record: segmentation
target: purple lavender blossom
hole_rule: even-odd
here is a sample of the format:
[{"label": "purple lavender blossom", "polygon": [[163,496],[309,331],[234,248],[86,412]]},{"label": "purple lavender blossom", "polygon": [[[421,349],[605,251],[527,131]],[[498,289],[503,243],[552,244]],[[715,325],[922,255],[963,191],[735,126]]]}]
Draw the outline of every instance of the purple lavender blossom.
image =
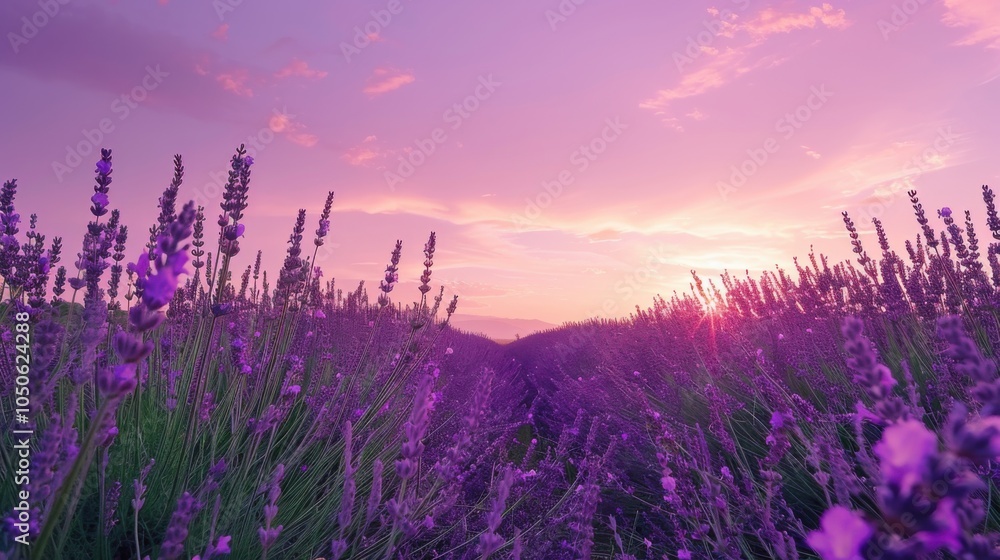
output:
[{"label": "purple lavender blossom", "polygon": [[334,197],[334,192],[330,191],[328,195],[321,214],[319,222],[319,226],[315,233],[314,246],[319,247],[325,243],[325,238],[328,234],[330,229],[330,218],[332,209],[332,205]]},{"label": "purple lavender blossom", "polygon": [[433,402],[431,394],[433,383],[433,377],[429,375],[424,375],[419,382],[413,401],[413,407],[409,419],[404,425],[404,432],[406,439],[401,449],[402,458],[395,463],[397,476],[404,481],[416,474],[416,462],[424,450],[424,444],[422,440],[430,422],[430,414],[433,409]]},{"label": "purple lavender blossom", "polygon": [[[96,165],[96,174],[97,172],[96,184],[94,188],[95,193],[91,199],[92,203],[91,212],[96,217],[104,216],[107,212],[109,186],[112,181],[112,157],[111,150],[107,149],[101,149],[101,158]],[[97,233],[92,230],[92,235]]]},{"label": "purple lavender blossom", "polygon": [[398,266],[401,256],[402,244],[402,240],[397,240],[394,250],[391,254],[390,263],[386,268],[384,278],[380,284],[380,289],[381,293],[378,299],[379,306],[385,307],[390,301],[388,295],[392,290],[395,284],[398,280]]},{"label": "purple lavender blossom", "polygon": [[160,558],[171,560],[178,558],[184,553],[184,543],[187,538],[190,524],[194,518],[203,507],[190,493],[185,492],[177,502],[177,506],[170,519],[160,550]]},{"label": "purple lavender blossom", "polygon": [[874,532],[870,525],[856,513],[842,506],[835,506],[824,513],[821,522],[821,530],[811,532],[807,538],[807,542],[820,556],[822,560],[865,560],[860,550],[872,536]]},{"label": "purple lavender blossom", "polygon": [[262,548],[265,552],[265,557],[267,551],[275,542],[283,529],[282,525],[273,526],[273,522],[277,514],[278,510],[277,502],[281,494],[281,490],[280,485],[285,473],[285,469],[283,464],[278,464],[269,483],[266,487],[267,497],[267,503],[264,507],[264,524],[258,528],[258,534]]},{"label": "purple lavender blossom", "polygon": [[908,420],[886,428],[881,441],[873,449],[880,460],[881,470],[885,481],[899,487],[903,494],[909,494],[913,487],[926,479],[930,473],[933,459],[938,455],[938,437],[922,423],[916,420]]},{"label": "purple lavender blossom", "polygon": [[497,488],[496,493],[486,518],[487,522],[487,530],[480,537],[480,552],[484,559],[488,557],[502,546],[505,541],[498,533],[506,506],[506,502],[510,494],[510,490],[514,480],[512,468],[506,468]]}]

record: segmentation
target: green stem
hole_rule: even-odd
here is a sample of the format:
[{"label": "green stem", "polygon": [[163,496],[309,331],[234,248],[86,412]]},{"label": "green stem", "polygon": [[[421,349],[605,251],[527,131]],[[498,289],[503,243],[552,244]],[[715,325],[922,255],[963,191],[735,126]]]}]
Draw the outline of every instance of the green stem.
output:
[{"label": "green stem", "polygon": [[106,400],[101,403],[94,421],[91,425],[84,439],[79,452],[54,502],[38,539],[38,545],[33,551],[32,558],[36,560],[47,558],[45,554],[58,521],[69,502],[71,494],[75,493],[77,485],[82,483],[89,469],[94,447],[94,442],[97,432],[103,424],[107,414],[113,410],[111,406],[114,400]]}]

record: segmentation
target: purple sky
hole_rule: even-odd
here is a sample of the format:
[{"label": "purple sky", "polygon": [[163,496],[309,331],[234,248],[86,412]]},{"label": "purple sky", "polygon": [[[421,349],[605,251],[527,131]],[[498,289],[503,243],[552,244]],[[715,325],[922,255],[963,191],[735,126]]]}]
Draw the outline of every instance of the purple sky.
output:
[{"label": "purple sky", "polygon": [[405,302],[416,299],[423,244],[432,229],[439,234],[434,280],[459,296],[462,313],[554,321],[625,315],[637,304],[647,308],[655,294],[687,289],[692,268],[711,278],[723,269],[758,271],[806,254],[811,244],[839,260],[850,254],[839,211],[851,210],[871,253],[878,252],[867,215],[881,215],[896,247],[917,232],[904,191],[917,187],[927,208],[970,209],[985,232],[979,185],[997,181],[1000,118],[1000,5],[985,0],[800,2],[689,2],[580,0],[328,2],[7,0],[0,5],[0,82],[2,88],[0,176],[19,180],[18,210],[38,213],[43,233],[63,236],[70,253],[77,251],[88,217],[96,145],[114,149],[116,167],[110,197],[131,229],[129,260],[134,260],[156,213],[156,199],[170,180],[172,154],[182,153],[187,170],[181,198],[199,200],[213,217],[220,202],[218,178],[238,144],[246,142],[256,160],[238,271],[262,248],[270,271],[278,268],[297,208],[307,208],[311,233],[328,190],[337,191],[329,248],[317,262],[344,289],[377,284],[396,238],[404,240],[402,284],[394,294]]}]

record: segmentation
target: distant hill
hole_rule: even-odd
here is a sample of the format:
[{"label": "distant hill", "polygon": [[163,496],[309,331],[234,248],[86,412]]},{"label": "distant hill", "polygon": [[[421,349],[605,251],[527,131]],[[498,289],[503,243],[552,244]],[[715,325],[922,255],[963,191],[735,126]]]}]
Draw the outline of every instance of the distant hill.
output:
[{"label": "distant hill", "polygon": [[522,319],[475,315],[463,315],[457,314],[452,317],[451,324],[455,327],[465,331],[482,334],[498,342],[507,342],[514,339],[518,336],[524,337],[534,332],[554,328],[558,325],[535,319]]}]

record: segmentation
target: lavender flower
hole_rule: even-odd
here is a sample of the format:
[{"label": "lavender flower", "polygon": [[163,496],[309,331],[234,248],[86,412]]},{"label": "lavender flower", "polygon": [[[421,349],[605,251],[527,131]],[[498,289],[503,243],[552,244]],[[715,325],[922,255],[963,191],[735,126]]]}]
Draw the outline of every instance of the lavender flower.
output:
[{"label": "lavender flower", "polygon": [[505,541],[498,533],[514,478],[512,469],[509,467],[505,469],[504,474],[497,487],[496,494],[486,518],[487,522],[487,530],[480,537],[480,551],[484,559],[488,557],[502,546]]},{"label": "lavender flower", "polygon": [[892,389],[897,383],[890,370],[878,361],[877,355],[868,338],[864,336],[864,326],[861,320],[853,317],[844,318],[842,333],[845,339],[844,347],[850,356],[847,363],[856,373],[853,380],[864,388],[875,402],[875,409],[879,416],[891,422],[908,417],[909,412],[904,402],[898,397],[892,395]]},{"label": "lavender flower", "polygon": [[926,217],[926,215],[922,205],[919,201],[916,190],[912,190],[907,192],[914,210],[918,224],[922,227],[928,249],[937,247],[938,243],[935,232],[929,225],[929,221]]},{"label": "lavender flower", "polygon": [[214,556],[231,554],[230,543],[233,537],[229,536],[220,536],[214,544],[210,542],[207,546],[205,552],[201,555],[197,555],[192,558],[192,560],[211,560]]},{"label": "lavender flower", "polygon": [[200,258],[206,254],[202,248],[205,244],[204,237],[204,207],[199,206],[196,213],[196,220],[193,227],[191,255],[194,257],[193,265],[196,269],[200,269],[205,263]]},{"label": "lavender flower", "polygon": [[278,511],[277,501],[281,494],[280,484],[284,476],[285,472],[284,465],[279,463],[274,472],[272,478],[266,488],[267,494],[267,505],[264,506],[264,524],[258,528],[258,535],[266,557],[267,550],[275,543],[283,528],[282,525],[274,526],[272,525]]},{"label": "lavender flower", "polygon": [[811,532],[807,538],[807,542],[820,556],[822,560],[863,560],[866,558],[861,553],[862,548],[872,536],[874,532],[870,525],[856,513],[842,506],[837,506],[826,511],[821,520],[821,530]]},{"label": "lavender flower", "polygon": [[179,190],[183,180],[184,169],[181,155],[177,153],[174,157],[174,174],[171,182],[165,189],[158,202],[158,207],[161,209],[157,219],[157,224],[150,228],[150,235],[147,247],[148,252],[154,254],[157,247],[157,242],[158,238],[176,218],[176,202]]},{"label": "lavender flower", "polygon": [[456,312],[458,303],[458,297],[456,294],[451,301],[446,311],[447,315],[446,319],[443,323],[447,324],[453,314]]},{"label": "lavender flower", "polygon": [[858,255],[857,259],[867,273],[874,278],[874,263],[864,250],[854,223],[850,218],[847,211],[843,211],[842,214],[846,229],[848,230],[853,248],[853,252]]},{"label": "lavender flower", "polygon": [[57,299],[65,292],[66,276],[66,269],[64,266],[60,266],[57,270],[53,285],[53,297]]},{"label": "lavender flower", "polygon": [[150,459],[149,463],[143,468],[138,479],[133,480],[134,498],[130,501],[136,516],[143,507],[145,503],[145,493],[147,489],[145,482],[148,475],[155,463],[155,459]]},{"label": "lavender flower", "polygon": [[396,474],[400,479],[405,480],[413,476],[416,472],[416,463],[424,449],[423,438],[430,422],[430,414],[433,409],[433,400],[431,394],[434,378],[426,373],[419,381],[413,401],[413,406],[409,419],[404,425],[404,431],[406,439],[401,449],[402,459],[396,461]]},{"label": "lavender flower", "polygon": [[287,303],[290,299],[292,293],[297,285],[305,279],[302,275],[303,262],[301,258],[301,243],[305,229],[305,209],[300,209],[291,235],[288,242],[289,246],[283,267],[279,273],[278,288]]},{"label": "lavender flower", "polygon": [[189,201],[175,221],[169,224],[166,231],[158,238],[158,247],[152,262],[154,271],[149,277],[146,272],[150,267],[151,257],[148,252],[141,255],[135,266],[137,277],[136,284],[143,287],[141,304],[130,309],[129,317],[132,325],[139,332],[151,329],[160,323],[164,317],[157,312],[171,300],[178,285],[178,276],[186,271],[184,267],[188,257],[186,253],[188,246],[182,243],[192,234],[192,226],[195,219],[194,203]]},{"label": "lavender flower", "polygon": [[97,180],[94,189],[95,193],[91,198],[92,205],[91,210],[92,214],[96,217],[104,216],[107,212],[109,186],[112,181],[112,159],[111,150],[107,149],[101,149],[101,158],[96,165]]},{"label": "lavender flower", "polygon": [[1000,240],[1000,217],[998,217],[997,210],[995,204],[995,197],[994,193],[990,187],[986,185],[982,185],[982,194],[987,210],[987,224],[995,240]]},{"label": "lavender flower", "polygon": [[884,431],[882,439],[874,448],[875,455],[879,456],[883,480],[887,483],[897,486],[903,494],[909,494],[915,485],[922,483],[930,474],[933,460],[938,454],[938,440],[936,435],[925,427],[923,423],[915,420],[908,420],[889,427]]},{"label": "lavender flower", "polygon": [[114,235],[114,242],[112,258],[114,262],[110,269],[111,271],[108,294],[114,300],[117,296],[122,273],[124,268],[121,264],[125,257],[126,244],[128,232],[127,226],[121,225],[116,231]]},{"label": "lavender flower", "polygon": [[178,501],[167,528],[161,548],[160,558],[171,560],[178,558],[184,553],[184,542],[187,538],[189,525],[203,507],[189,492],[184,492]]},{"label": "lavender flower", "polygon": [[319,222],[319,226],[315,233],[314,246],[319,247],[325,243],[325,237],[328,235],[330,227],[330,218],[334,196],[334,191],[329,191]]},{"label": "lavender flower", "polygon": [[349,546],[346,540],[342,539],[334,539],[331,543],[330,547],[332,560],[340,560],[348,550]]},{"label": "lavender flower", "polygon": [[105,536],[109,535],[118,522],[117,511],[118,504],[121,496],[121,491],[122,485],[120,481],[115,481],[107,491],[104,504],[105,512],[105,516],[103,521],[104,525],[103,529]]},{"label": "lavender flower", "polygon": [[247,206],[247,197],[250,174],[250,167],[253,162],[252,158],[247,159],[245,145],[240,145],[232,159],[228,179],[223,191],[223,201],[220,205],[224,213],[220,218],[220,226],[226,226],[230,219],[235,223],[242,219],[243,213]]},{"label": "lavender flower", "polygon": [[357,466],[353,463],[352,450],[352,425],[349,420],[345,425],[344,432],[344,454],[343,458],[344,472],[344,484],[341,501],[341,509],[338,517],[338,521],[341,528],[341,535],[344,535],[347,527],[351,524],[352,514],[357,487],[354,475],[357,470]]},{"label": "lavender flower", "polygon": [[[434,468],[445,481],[452,481],[458,476],[460,466],[467,457],[467,451],[472,441],[472,437],[483,415],[490,396],[494,374],[493,370],[487,370],[481,378],[473,396],[472,406],[463,419],[459,431],[452,437],[453,445],[446,452],[444,456],[436,463]],[[526,460],[530,456],[530,452],[525,455]]]},{"label": "lavender flower", "polygon": [[398,239],[391,255],[390,264],[386,267],[384,279],[380,282],[380,289],[381,293],[377,301],[382,308],[388,305],[390,301],[388,295],[392,290],[395,284],[398,280],[398,265],[401,257],[402,241]]},{"label": "lavender flower", "polygon": [[436,247],[436,232],[431,232],[430,237],[424,248],[425,259],[424,264],[425,268],[420,278],[421,284],[418,288],[422,295],[426,295],[431,289],[429,285],[431,273],[431,267],[433,264],[433,257]]}]

